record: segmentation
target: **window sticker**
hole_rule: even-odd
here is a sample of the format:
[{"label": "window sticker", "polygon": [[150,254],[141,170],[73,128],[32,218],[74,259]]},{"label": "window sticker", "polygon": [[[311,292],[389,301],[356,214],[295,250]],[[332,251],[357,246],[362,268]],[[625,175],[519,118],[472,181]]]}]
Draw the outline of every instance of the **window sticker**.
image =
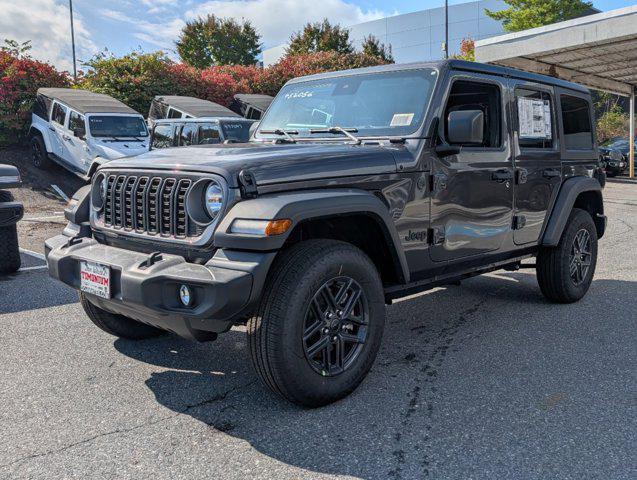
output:
[{"label": "window sticker", "polygon": [[538,139],[552,139],[552,130],[550,104],[548,100],[541,100],[522,97],[518,97],[519,138],[523,139],[527,138]]},{"label": "window sticker", "polygon": [[410,126],[412,122],[414,117],[414,113],[399,113],[393,115],[390,125],[392,127],[406,126]]}]

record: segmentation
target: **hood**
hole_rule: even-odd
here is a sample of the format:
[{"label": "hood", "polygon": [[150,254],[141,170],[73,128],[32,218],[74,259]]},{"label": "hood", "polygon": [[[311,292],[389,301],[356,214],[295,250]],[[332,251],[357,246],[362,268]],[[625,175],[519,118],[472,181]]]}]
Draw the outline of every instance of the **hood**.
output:
[{"label": "hood", "polygon": [[136,157],[120,161],[109,162],[108,168],[137,168],[214,173],[224,176],[232,188],[237,186],[237,174],[244,169],[248,169],[255,176],[257,184],[264,185],[276,183],[360,175],[371,175],[396,172],[396,163],[392,151],[395,147],[375,145],[355,145],[339,143],[303,143],[293,144],[248,143],[238,144],[182,147],[154,150]]},{"label": "hood", "polygon": [[129,141],[114,141],[91,139],[89,146],[96,157],[97,156],[110,160],[131,156],[138,155],[148,151],[148,140],[140,141],[131,140]]}]

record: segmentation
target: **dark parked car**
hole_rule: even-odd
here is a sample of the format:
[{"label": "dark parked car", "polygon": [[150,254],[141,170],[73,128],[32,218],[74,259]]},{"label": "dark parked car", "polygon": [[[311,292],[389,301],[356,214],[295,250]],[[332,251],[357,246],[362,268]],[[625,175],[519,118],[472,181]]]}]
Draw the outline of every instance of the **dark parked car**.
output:
[{"label": "dark parked car", "polygon": [[615,138],[606,142],[599,147],[600,158],[604,163],[604,167],[608,176],[614,176],[622,174],[627,170],[629,163],[630,144],[628,139],[620,138]]},{"label": "dark parked car", "polygon": [[197,119],[168,119],[156,121],[152,129],[151,148],[156,149],[181,146],[200,145],[207,145],[223,143],[243,143],[248,141],[250,137],[250,128],[256,121],[239,118],[201,118]]},{"label": "dark parked car", "polygon": [[370,370],[382,341],[386,305],[398,298],[498,269],[517,270],[525,259],[534,259],[540,291],[554,303],[576,302],[588,292],[596,267],[598,243],[606,227],[591,98],[588,90],[572,83],[501,67],[453,60],[441,62],[385,66],[329,73],[294,79],[284,86],[261,121],[250,143],[169,149],[106,164],[98,170],[91,185],[79,190],[66,213],[71,224],[63,234],[45,242],[50,275],[79,290],[81,302],[88,317],[101,329],[121,338],[143,339],[169,331],[197,341],[211,340],[237,324],[247,324],[248,350],[257,375],[272,391],[297,404],[314,407],[339,400],[353,391]]},{"label": "dark parked car", "polygon": [[273,100],[272,96],[260,94],[236,94],[230,108],[237,113],[248,119],[259,120],[267,110],[267,109]]},{"label": "dark parked car", "polygon": [[17,168],[13,166],[0,164],[0,274],[12,273],[18,270],[21,265],[16,224],[23,217],[23,207],[21,203],[15,202],[13,196],[7,189],[15,188],[21,186],[21,179]]}]

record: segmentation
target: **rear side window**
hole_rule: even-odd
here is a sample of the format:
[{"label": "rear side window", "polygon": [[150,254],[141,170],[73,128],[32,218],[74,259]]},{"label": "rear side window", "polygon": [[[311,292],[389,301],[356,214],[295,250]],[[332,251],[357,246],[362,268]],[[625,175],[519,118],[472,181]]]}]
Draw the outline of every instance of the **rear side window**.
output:
[{"label": "rear side window", "polygon": [[211,124],[204,124],[199,126],[198,140],[198,144],[202,145],[211,144],[217,144],[221,142],[219,129],[217,125]]},{"label": "rear side window", "polygon": [[178,141],[179,146],[188,146],[193,144],[195,133],[198,126],[191,124],[185,124],[181,130],[179,137],[179,143]]},{"label": "rear side window", "polygon": [[173,139],[172,137],[173,129],[172,125],[156,125],[153,133],[152,148],[167,148],[173,146]]},{"label": "rear side window", "polygon": [[591,150],[593,146],[592,126],[589,102],[581,98],[568,95],[561,95],[560,100],[561,104],[565,146],[567,150]]},{"label": "rear side window", "polygon": [[53,107],[51,116],[51,120],[56,123],[63,126],[64,124],[67,108],[62,105],[56,102]]},{"label": "rear side window", "polygon": [[520,147],[527,148],[548,149],[553,148],[554,142],[553,115],[551,97],[547,92],[537,91],[529,89],[518,88],[515,92],[516,96],[518,127],[518,142]]}]

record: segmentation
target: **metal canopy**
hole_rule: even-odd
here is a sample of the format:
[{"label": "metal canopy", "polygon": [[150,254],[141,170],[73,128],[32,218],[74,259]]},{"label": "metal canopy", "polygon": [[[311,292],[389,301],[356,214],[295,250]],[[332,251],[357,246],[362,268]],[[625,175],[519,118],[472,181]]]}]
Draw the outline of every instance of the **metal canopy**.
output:
[{"label": "metal canopy", "polygon": [[476,61],[512,67],[527,71],[553,76],[581,84],[594,89],[607,91],[631,98],[630,165],[631,177],[634,177],[635,93],[637,86],[637,5],[546,26],[476,41]]}]

